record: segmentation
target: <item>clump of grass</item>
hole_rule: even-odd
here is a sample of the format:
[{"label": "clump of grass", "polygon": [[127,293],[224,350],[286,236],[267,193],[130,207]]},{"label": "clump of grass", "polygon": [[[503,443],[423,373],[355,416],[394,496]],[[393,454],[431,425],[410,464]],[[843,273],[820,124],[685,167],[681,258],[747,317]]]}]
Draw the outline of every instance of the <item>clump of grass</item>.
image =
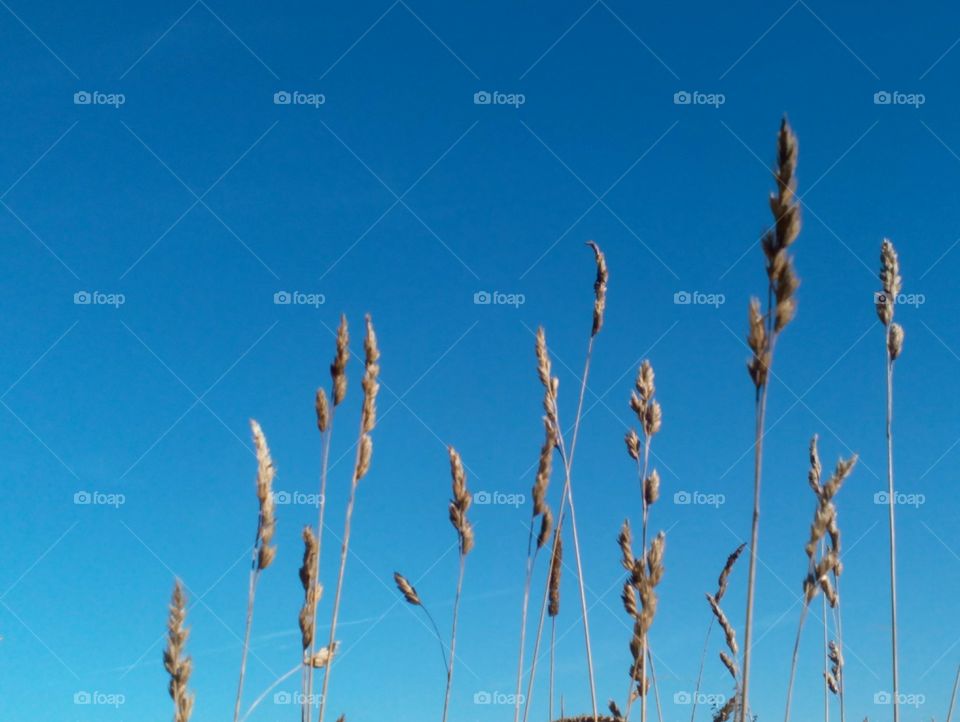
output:
[{"label": "clump of grass", "polygon": [[[809,447],[810,469],[808,475],[808,482],[818,501],[805,551],[808,558],[808,573],[803,582],[804,599],[794,647],[786,701],[785,722],[789,722],[793,687],[798,660],[801,632],[811,603],[821,590],[832,609],[838,609],[839,595],[830,577],[839,578],[842,568],[840,560],[840,531],[837,519],[837,512],[833,499],[851,473],[857,461],[856,454],[846,460],[840,459],[831,477],[824,483],[821,478],[822,469],[817,448],[817,435],[813,436]],[[830,688],[831,678],[829,670],[825,676],[825,684]],[[841,653],[837,647],[837,658],[839,663]],[[833,682],[836,687],[838,682],[834,677]],[[842,665],[837,664],[838,673]],[[818,550],[822,551],[818,559]]]},{"label": "clump of grass", "polygon": [[247,611],[238,684],[234,710],[234,722],[238,722],[239,719],[253,617],[257,584],[263,570],[269,567],[276,555],[276,546],[271,544],[276,526],[274,500],[272,487],[275,474],[275,470],[266,439],[261,427],[254,419],[250,423],[257,461],[256,492],[259,505],[258,521],[248,586],[248,596]]},{"label": "clump of grass", "polygon": [[892,679],[893,685],[892,701],[894,722],[899,722],[899,674],[898,651],[897,600],[895,501],[892,422],[893,418],[893,377],[894,363],[902,351],[904,336],[903,328],[893,321],[896,300],[902,288],[898,257],[894,246],[888,239],[884,239],[881,248],[881,265],[880,278],[882,290],[876,297],[876,311],[886,330],[886,434],[887,456],[890,588],[891,610]]},{"label": "clump of grass", "polygon": [[763,441],[768,390],[775,345],[780,333],[793,318],[796,310],[795,296],[799,283],[788,250],[798,236],[801,226],[799,204],[795,197],[796,186],[797,140],[785,117],[778,135],[776,168],[774,172],[777,190],[770,198],[769,202],[774,221],[771,227],[762,237],[761,244],[766,260],[766,271],[768,282],[766,310],[762,311],[759,299],[753,298],[750,303],[748,344],[753,354],[748,363],[748,371],[755,387],[754,499],[751,532],[744,642],[743,672],[738,722],[746,722],[749,712],[749,690],[754,602],[756,589],[756,568],[759,533]]},{"label": "clump of grass", "polygon": [[[354,467],[346,510],[338,576],[331,620],[328,647],[331,657],[335,649],[336,634],[350,540],[351,526],[358,486],[369,470],[372,456],[372,442],[371,433],[375,426],[377,411],[376,401],[379,390],[380,352],[371,317],[367,314],[364,345],[365,355],[365,371],[361,383],[363,393],[360,426]],[[333,662],[329,661],[324,666],[323,681],[318,719],[323,722]],[[334,401],[342,400],[346,390],[346,374],[334,375]],[[334,364],[345,363],[346,354],[341,358],[338,334],[338,354]],[[345,324],[341,323],[342,335],[346,336]]]},{"label": "clump of grass", "polygon": [[195,699],[194,694],[188,691],[188,684],[192,669],[192,660],[186,653],[186,643],[189,636],[189,629],[185,627],[186,615],[186,601],[182,585],[178,578],[175,583],[169,608],[167,628],[167,646],[163,655],[164,666],[169,676],[169,694],[174,703],[174,722],[189,722]]}]

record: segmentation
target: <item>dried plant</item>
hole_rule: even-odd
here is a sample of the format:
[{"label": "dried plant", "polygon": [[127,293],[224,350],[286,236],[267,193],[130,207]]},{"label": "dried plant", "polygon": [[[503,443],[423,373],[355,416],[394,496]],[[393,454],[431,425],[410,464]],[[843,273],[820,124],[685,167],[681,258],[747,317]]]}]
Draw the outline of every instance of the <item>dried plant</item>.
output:
[{"label": "dried plant", "polygon": [[[742,543],[729,555],[718,578],[717,589],[712,598],[715,604],[719,604],[726,592],[730,576],[737,561],[747,544]],[[706,655],[712,630],[716,615],[713,615],[709,624],[705,637],[692,703],[691,722],[695,720]]]},{"label": "dried plant", "polygon": [[[332,611],[328,648],[334,649],[336,629],[338,620],[350,540],[351,526],[359,481],[368,473],[372,455],[372,440],[370,435],[376,423],[376,399],[379,391],[380,353],[371,317],[366,315],[366,330],[364,343],[365,355],[365,370],[361,384],[363,392],[360,427],[355,461],[346,510],[338,576]],[[325,668],[320,700],[319,722],[323,722],[332,667],[329,663]],[[346,390],[345,375],[334,372],[334,402],[336,406],[342,400]],[[338,335],[338,353],[334,363],[334,370],[345,366],[346,351],[341,351],[341,338],[346,339],[346,326],[341,322],[341,331]]]},{"label": "dried plant", "polygon": [[881,292],[876,295],[876,308],[878,316],[885,327],[886,337],[886,430],[888,497],[890,589],[891,611],[892,680],[893,722],[899,722],[899,683],[897,603],[896,544],[895,521],[895,500],[892,421],[893,417],[893,377],[894,363],[902,351],[904,336],[902,327],[893,321],[895,305],[902,288],[898,257],[894,246],[888,239],[884,239],[881,248],[881,270],[879,275],[881,283]]},{"label": "dried plant", "polygon": [[737,661],[739,653],[739,648],[736,637],[736,632],[720,605],[720,601],[726,589],[726,583],[733,566],[743,547],[743,545],[730,555],[719,580],[717,594],[705,594],[713,615],[713,619],[717,622],[724,634],[727,649],[718,653],[721,661],[734,682],[734,693],[714,714],[714,722],[727,722],[737,708],[740,692],[741,679]]},{"label": "dried plant", "polygon": [[429,621],[440,646],[443,662],[443,668],[445,672],[448,668],[447,663],[446,654],[441,635],[434,619],[420,597],[416,589],[405,576],[398,572],[394,572],[394,576],[395,584],[407,602],[411,605],[422,609]]},{"label": "dried plant", "polygon": [[186,615],[186,601],[181,582],[176,579],[169,607],[167,645],[163,655],[164,666],[169,676],[169,694],[174,703],[174,722],[188,722],[194,705],[194,695],[188,691],[188,684],[192,669],[192,659],[185,654],[189,630],[185,627]]},{"label": "dried plant", "polygon": [[[593,719],[599,719],[587,603],[574,500],[571,481],[573,464],[591,363],[594,342],[603,324],[609,275],[605,256],[596,243],[590,240],[587,244],[593,251],[596,269],[592,323],[581,381],[576,412],[569,444],[565,441],[559,421],[558,394],[559,380],[552,375],[550,358],[544,330],[539,327],[536,337],[536,352],[538,376],[544,388],[544,405],[548,435],[552,431],[553,443],[563,463],[564,479],[561,502],[553,535],[554,550],[561,536],[568,506],[574,554],[576,564]],[[549,598],[549,578],[545,584],[526,695],[523,720],[527,721],[531,706],[533,686],[535,681],[538,655]],[[541,534],[545,541],[547,534]]]},{"label": "dried plant", "polygon": [[743,676],[738,716],[739,722],[746,722],[749,711],[749,691],[753,614],[756,585],[756,565],[758,548],[763,444],[769,375],[778,336],[794,316],[796,308],[795,294],[799,284],[788,250],[798,236],[801,226],[799,204],[795,197],[796,184],[797,140],[785,117],[778,132],[777,163],[774,175],[778,191],[770,196],[769,202],[774,221],[770,229],[762,236],[761,243],[765,256],[768,285],[766,312],[762,312],[759,299],[755,298],[750,301],[748,344],[753,354],[747,365],[755,390],[755,429],[754,498],[750,548],[744,642]]},{"label": "dried plant", "polygon": [[453,611],[453,615],[442,722],[446,722],[448,715],[454,669],[458,616],[464,578],[466,557],[474,545],[474,536],[472,527],[466,515],[471,503],[472,497],[467,487],[465,470],[459,454],[451,445],[448,449],[450,462],[453,497],[449,505],[449,518],[458,535],[459,557],[459,571]]},{"label": "dried plant", "polygon": [[[662,411],[659,402],[654,398],[656,390],[654,370],[649,360],[644,360],[639,368],[629,403],[636,416],[641,435],[631,428],[628,432],[625,440],[628,454],[636,465],[642,505],[642,524],[641,543],[645,556],[647,547],[649,512],[652,505],[658,500],[660,492],[660,477],[656,469],[650,470],[650,449],[653,436],[660,431],[662,423]],[[641,702],[641,721],[646,722],[646,693],[648,688],[647,671],[648,664],[639,664],[641,677],[637,690],[643,698]],[[644,634],[642,638],[643,648],[641,658],[650,657],[648,635]],[[626,707],[627,715],[629,716],[633,695],[630,693]],[[652,682],[656,685],[655,677]]]},{"label": "dried plant", "polygon": [[[313,576],[317,586],[313,608],[312,627],[316,624],[317,603],[322,595],[322,587],[319,583],[323,536],[325,525],[326,493],[333,425],[335,410],[345,399],[347,387],[346,367],[350,357],[348,324],[345,315],[341,315],[340,321],[336,335],[336,348],[334,358],[330,365],[332,408],[325,392],[322,388],[316,390],[315,405],[318,429],[321,434],[320,482],[317,529],[317,548],[315,558]],[[306,670],[306,692],[308,701],[313,699],[314,668],[311,664]],[[311,641],[309,653],[311,659],[316,655],[316,638]],[[305,722],[310,722],[312,708],[307,706]]]},{"label": "dried plant", "polygon": [[[789,721],[791,709],[793,687],[798,660],[801,632],[811,603],[820,590],[833,609],[838,609],[839,595],[831,578],[838,579],[842,571],[840,559],[840,531],[837,519],[837,512],[833,500],[852,471],[857,461],[856,454],[847,460],[839,459],[831,477],[824,483],[821,478],[822,468],[817,447],[817,436],[813,435],[809,447],[810,469],[808,475],[808,484],[817,498],[817,505],[811,525],[810,536],[804,550],[808,558],[808,573],[803,582],[804,598],[794,647],[786,701],[785,722]],[[825,684],[830,685],[830,679],[825,677]]]},{"label": "dried plant", "polygon": [[239,719],[253,617],[256,589],[261,572],[271,564],[275,556],[276,547],[270,545],[275,532],[275,511],[272,485],[275,474],[275,470],[266,439],[261,427],[254,419],[250,422],[258,467],[256,478],[256,493],[259,505],[258,523],[248,584],[248,602],[239,678],[234,710],[234,722],[238,722]]}]

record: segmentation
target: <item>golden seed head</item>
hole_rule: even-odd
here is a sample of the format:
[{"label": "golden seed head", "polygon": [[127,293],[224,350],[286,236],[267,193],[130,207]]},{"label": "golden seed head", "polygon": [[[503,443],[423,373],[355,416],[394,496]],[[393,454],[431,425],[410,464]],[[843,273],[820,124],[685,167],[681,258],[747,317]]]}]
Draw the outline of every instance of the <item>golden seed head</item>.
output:
[{"label": "golden seed head", "polygon": [[895,360],[901,355],[904,337],[904,332],[902,326],[896,322],[889,325],[887,342],[888,352],[891,360]]},{"label": "golden seed head", "polygon": [[748,319],[749,325],[748,344],[754,355],[747,363],[748,371],[757,389],[762,388],[766,384],[770,358],[767,334],[759,299],[753,296],[750,301]]},{"label": "golden seed head", "polygon": [[175,706],[174,722],[188,722],[194,705],[194,695],[188,691],[187,686],[192,670],[192,659],[185,655],[186,642],[189,636],[189,629],[185,627],[186,613],[186,601],[181,582],[177,579],[175,584],[170,603],[167,627],[167,646],[163,655],[164,666],[170,678],[168,690]]},{"label": "golden seed head", "polygon": [[659,499],[660,481],[659,473],[654,468],[644,482],[644,495],[645,501],[648,506],[653,504]]},{"label": "golden seed head", "polygon": [[378,378],[380,370],[378,362],[380,357],[377,340],[369,313],[366,317],[366,334],[364,343],[365,353],[365,372],[361,384],[364,392],[361,419],[361,425],[362,433],[369,434],[375,426],[377,413],[376,400],[379,390]]},{"label": "golden seed head", "polygon": [[276,547],[270,546],[275,530],[275,510],[272,486],[275,473],[275,469],[266,439],[261,427],[254,419],[250,421],[258,466],[256,481],[256,490],[260,508],[258,524],[257,542],[259,546],[258,563],[258,570],[266,569],[271,563],[275,555]]},{"label": "golden seed head", "polygon": [[560,604],[560,581],[562,565],[562,540],[559,536],[555,542],[551,558],[548,583],[549,591],[549,597],[548,616],[555,617],[559,614]]},{"label": "golden seed head", "polygon": [[299,624],[302,640],[302,648],[305,652],[313,644],[315,627],[315,615],[319,594],[316,580],[318,545],[317,539],[309,525],[303,529],[304,552],[302,565],[299,571],[299,576],[304,592],[304,602],[299,615]]},{"label": "golden seed head", "polygon": [[639,451],[640,441],[635,429],[630,429],[625,436],[625,441],[628,453],[635,461],[639,461]]},{"label": "golden seed head", "polygon": [[597,269],[596,279],[594,284],[595,300],[591,337],[597,336],[602,326],[605,308],[608,277],[608,271],[605,257],[597,244],[592,241],[588,241],[587,245],[591,247],[594,252]]},{"label": "golden seed head", "polygon": [[338,328],[336,342],[336,354],[330,368],[333,385],[333,400],[334,406],[339,405],[345,398],[347,387],[346,367],[349,359],[349,337],[347,321],[345,315],[341,315],[340,323]]},{"label": "golden seed head", "polygon": [[722,598],[726,591],[730,575],[735,564],[745,548],[746,543],[741,543],[728,557],[724,567],[718,579],[718,587],[714,598],[718,604]]},{"label": "golden seed head", "polygon": [[399,572],[394,572],[394,579],[398,589],[402,594],[408,603],[415,606],[422,606],[422,602],[414,586]]},{"label": "golden seed head", "polygon": [[460,552],[463,557],[474,547],[474,537],[472,527],[467,517],[467,512],[472,504],[472,498],[466,483],[466,476],[461,457],[454,447],[450,446],[448,450],[450,462],[453,496],[449,506],[449,517],[451,522],[458,534],[460,542]]},{"label": "golden seed head", "polygon": [[322,433],[328,429],[330,424],[330,410],[329,405],[325,391],[322,388],[317,390],[315,398],[315,407],[318,430]]}]

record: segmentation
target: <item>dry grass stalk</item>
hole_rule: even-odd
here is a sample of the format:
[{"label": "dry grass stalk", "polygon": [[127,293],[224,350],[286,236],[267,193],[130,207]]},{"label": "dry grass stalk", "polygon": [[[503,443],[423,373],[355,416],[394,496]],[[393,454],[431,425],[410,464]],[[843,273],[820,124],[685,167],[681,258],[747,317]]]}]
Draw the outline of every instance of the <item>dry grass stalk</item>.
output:
[{"label": "dry grass stalk", "polygon": [[881,270],[879,275],[881,283],[881,293],[877,294],[876,311],[886,330],[886,434],[888,490],[889,546],[892,666],[893,688],[892,692],[893,722],[899,722],[899,674],[898,651],[897,597],[895,510],[892,421],[893,417],[893,375],[894,363],[902,351],[904,336],[903,328],[893,321],[895,304],[902,288],[898,257],[894,246],[888,239],[884,239],[881,248]]},{"label": "dry grass stalk", "polygon": [[[650,507],[659,499],[660,489],[660,477],[656,469],[650,470],[650,449],[653,436],[660,431],[662,424],[662,410],[658,401],[654,398],[656,391],[654,370],[649,360],[644,360],[639,368],[629,403],[636,416],[640,431],[639,436],[634,429],[630,429],[625,438],[628,455],[633,459],[636,465],[640,487],[642,506],[642,529],[641,542],[646,556]],[[641,678],[638,689],[644,698],[641,703],[641,721],[645,722],[646,718],[647,664],[640,664]],[[643,647],[641,659],[646,658],[649,654],[648,636],[643,634],[642,643]],[[633,694],[628,695],[627,714],[629,716]],[[623,540],[621,540],[621,550],[623,553]],[[626,566],[626,555],[623,562]],[[654,687],[657,680],[653,679]]]},{"label": "dry grass stalk", "polygon": [[455,448],[451,446],[448,449],[451,471],[453,498],[449,505],[449,518],[458,535],[459,545],[459,569],[453,615],[442,722],[446,722],[448,715],[456,653],[457,622],[464,577],[466,556],[474,547],[474,536],[472,526],[467,517],[472,498],[466,483],[466,476],[461,458]]},{"label": "dry grass stalk", "polygon": [[[544,403],[548,427],[553,430],[554,443],[563,463],[565,478],[556,526],[553,532],[553,543],[555,547],[561,535],[568,504],[570,517],[574,556],[576,564],[593,719],[599,719],[592,650],[590,639],[589,620],[576,514],[571,482],[573,462],[578,438],[591,362],[594,342],[603,324],[609,275],[605,257],[597,244],[591,241],[587,244],[593,250],[596,267],[596,277],[594,285],[594,305],[591,330],[582,374],[577,406],[569,446],[565,442],[559,422],[558,399],[559,380],[552,376],[550,360],[543,328],[537,329],[536,348],[538,376],[545,390]],[[531,706],[533,685],[536,673],[538,653],[548,604],[549,581],[545,585],[530,674],[528,682],[524,718],[526,722]]]},{"label": "dry grass stalk", "polygon": [[798,236],[801,226],[799,204],[795,197],[796,183],[795,176],[798,152],[796,137],[784,117],[778,135],[776,167],[774,171],[777,191],[770,195],[769,203],[774,223],[760,240],[765,256],[768,282],[767,309],[762,313],[759,300],[755,298],[750,301],[748,344],[753,354],[747,365],[755,389],[755,422],[754,497],[745,623],[743,670],[740,702],[737,708],[739,722],[747,722],[749,711],[749,690],[754,600],[756,587],[756,566],[758,549],[763,443],[769,375],[777,338],[796,312],[795,296],[799,283],[794,271],[789,249]]},{"label": "dry grass stalk", "polygon": [[189,630],[185,627],[186,613],[186,601],[181,582],[176,579],[169,607],[167,645],[163,655],[164,666],[169,676],[169,693],[174,703],[174,722],[188,722],[194,705],[194,695],[188,691],[188,683],[192,670],[192,659],[185,654]]},{"label": "dry grass stalk", "polygon": [[[332,408],[325,392],[322,388],[316,391],[315,405],[318,429],[321,434],[320,491],[318,511],[318,536],[314,575],[317,586],[315,596],[318,603],[322,593],[322,588],[319,584],[323,534],[325,527],[326,489],[335,409],[344,400],[347,387],[346,365],[349,359],[349,334],[346,316],[342,314],[336,336],[336,352],[330,367],[331,380]],[[311,664],[305,671],[307,699],[312,699],[314,679],[314,668]],[[316,651],[316,639],[312,640],[309,652],[310,659],[314,658]],[[310,722],[312,711],[308,706],[304,722]],[[316,623],[317,603],[313,607],[313,622],[314,628]]]},{"label": "dry grass stalk", "polygon": [[256,492],[259,505],[258,522],[248,586],[248,602],[240,670],[234,712],[234,722],[239,722],[240,711],[253,617],[256,589],[260,574],[271,564],[275,556],[276,548],[270,544],[274,536],[276,523],[273,491],[272,487],[275,474],[275,469],[266,439],[261,427],[254,419],[250,423],[257,461]]},{"label": "dry grass stalk", "polygon": [[[821,590],[832,609],[838,609],[839,597],[836,585],[831,579],[838,580],[842,570],[840,559],[840,531],[837,519],[837,512],[833,500],[851,473],[857,461],[856,454],[847,460],[839,459],[832,475],[826,482],[822,481],[822,468],[817,447],[817,436],[813,435],[809,447],[810,468],[807,482],[817,498],[817,503],[805,552],[808,558],[808,573],[803,582],[804,601],[794,646],[786,703],[785,722],[790,718],[793,688],[798,660],[801,633],[811,603]],[[829,689],[832,681],[826,673],[825,683]],[[838,680],[834,679],[839,694],[841,689]],[[838,659],[842,659],[839,646],[837,650]]]},{"label": "dry grass stalk", "polygon": [[[328,648],[333,650],[339,613],[350,539],[352,519],[359,482],[369,471],[372,454],[372,440],[370,435],[376,423],[376,399],[379,391],[380,355],[372,320],[369,314],[365,318],[365,370],[361,384],[363,391],[360,426],[354,470],[351,481],[345,517],[338,576],[332,611]],[[334,405],[342,401],[346,386],[345,375],[337,376],[338,370],[344,367],[350,352],[346,348],[347,336],[345,323],[341,323],[341,330],[338,334],[338,352],[332,368],[334,375]],[[319,722],[323,722],[332,667],[329,663],[325,668],[320,700]],[[342,379],[339,386],[341,390],[338,394],[338,379]]]},{"label": "dry grass stalk", "polygon": [[[630,685],[627,700],[625,717],[629,718],[632,703],[638,697],[646,697],[650,687],[650,680],[645,672],[649,661],[647,638],[656,613],[658,600],[655,589],[662,579],[664,571],[663,562],[665,547],[665,536],[663,532],[658,534],[639,558],[634,555],[631,548],[632,537],[629,521],[625,519],[618,537],[622,564],[628,568],[629,574],[620,596],[625,610],[634,621],[633,634],[629,646],[632,658],[632,663],[629,672]],[[640,708],[643,714],[644,706]]]},{"label": "dry grass stalk", "polygon": [[[719,609],[719,604],[726,592],[730,576],[737,561],[747,545],[743,542],[729,555],[718,578],[717,590],[712,597],[711,610],[715,604]],[[706,655],[713,626],[717,616],[714,613],[708,626],[702,651],[696,684],[692,702],[691,722],[695,720]],[[709,601],[711,597],[707,595]]]}]

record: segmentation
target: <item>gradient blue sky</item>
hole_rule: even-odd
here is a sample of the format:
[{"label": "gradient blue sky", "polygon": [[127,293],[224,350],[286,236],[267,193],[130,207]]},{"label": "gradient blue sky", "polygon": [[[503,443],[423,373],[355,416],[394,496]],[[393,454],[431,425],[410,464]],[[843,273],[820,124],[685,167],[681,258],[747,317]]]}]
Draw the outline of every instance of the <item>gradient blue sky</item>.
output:
[{"label": "gradient blue sky", "polygon": [[[559,3],[384,1],[346,3],[76,3],[5,0],[0,8],[5,90],[0,97],[0,237],[3,241],[0,386],[5,561],[0,570],[0,717],[5,720],[163,720],[172,715],[160,658],[167,602],[174,574],[189,586],[197,722],[226,719],[235,689],[255,505],[247,418],[260,420],[275,452],[278,490],[316,492],[319,448],[312,410],[313,389],[326,382],[336,318],[345,311],[358,339],[363,312],[372,312],[382,344],[383,387],[372,470],[360,490],[329,711],[356,722],[439,718],[443,676],[434,638],[391,588],[394,568],[413,579],[446,631],[456,575],[445,443],[461,449],[473,491],[528,494],[542,431],[531,334],[545,325],[561,381],[562,414],[571,421],[590,317],[593,269],[587,238],[602,244],[611,267],[607,323],[598,341],[574,475],[600,698],[625,695],[630,630],[620,606],[616,529],[640,510],[633,470],[622,445],[633,374],[643,356],[653,359],[666,421],[654,447],[664,487],[652,524],[668,531],[667,572],[652,638],[668,721],[690,717],[673,696],[691,690],[709,613],[704,598],[728,552],[749,534],[753,393],[744,367],[746,303],[764,282],[757,237],[766,224],[776,128],[787,112],[799,137],[804,229],[796,244],[800,312],[779,345],[770,403],[753,700],[762,720],[781,715],[813,501],[805,482],[807,439],[819,432],[825,464],[857,450],[862,461],[838,500],[844,533],[848,714],[890,719],[873,695],[890,689],[885,511],[873,498],[883,486],[883,334],[872,307],[880,240],[888,234],[900,249],[906,292],[922,294],[923,305],[898,307],[907,342],[897,369],[897,488],[925,503],[899,507],[903,691],[924,702],[905,711],[904,721],[943,716],[960,650],[960,537],[956,528],[960,347],[955,280],[960,272],[956,187],[960,177],[959,12],[946,3],[823,2],[636,4],[610,0]],[[507,719],[511,708],[473,704],[475,693],[512,692],[529,506],[476,505],[477,544],[468,564],[452,720],[467,722]],[[279,559],[261,580],[247,699],[297,662],[300,529],[315,516],[309,504],[279,507]],[[568,568],[559,630],[557,685],[570,712],[589,706],[573,572]],[[802,646],[796,719],[820,713],[819,629],[814,619]],[[324,578],[330,588],[349,470],[349,461],[333,466]],[[348,407],[334,435],[334,458],[349,454],[357,410],[360,366],[354,364]],[[707,693],[729,693],[715,634],[704,683]],[[738,570],[724,606],[741,632],[746,566]],[[123,706],[74,705],[76,692],[123,694]],[[274,104],[279,91],[324,94],[322,106]],[[524,94],[523,106],[474,104],[480,91]],[[474,304],[481,291],[523,294],[520,307]],[[274,304],[282,291],[324,294],[319,307]],[[674,104],[680,91],[724,94],[721,106]],[[124,495],[120,508],[73,503],[78,492]],[[75,293],[124,294],[120,307],[74,304]],[[293,720],[297,710],[267,701],[252,721]],[[724,495],[718,507],[673,503],[682,491]],[[683,291],[724,295],[722,306],[674,304]],[[124,95],[122,106],[73,103],[81,91]],[[874,103],[881,91],[922,94],[922,106]],[[533,719],[545,719],[545,688],[538,689]]]}]

